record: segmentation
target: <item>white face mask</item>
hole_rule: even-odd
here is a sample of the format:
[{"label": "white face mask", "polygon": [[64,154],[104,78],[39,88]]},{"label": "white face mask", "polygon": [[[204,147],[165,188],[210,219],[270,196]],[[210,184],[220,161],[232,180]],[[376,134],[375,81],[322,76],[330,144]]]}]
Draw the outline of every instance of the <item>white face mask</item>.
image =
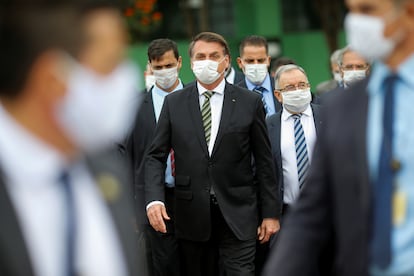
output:
[{"label": "white face mask", "polygon": [[342,79],[341,73],[339,72],[333,72],[333,76],[335,81],[339,83],[342,83],[343,80]]},{"label": "white face mask", "polygon": [[224,71],[220,73],[217,71],[219,64],[225,59],[223,58],[220,62],[209,60],[201,60],[193,61],[193,69],[192,67],[193,72],[196,77],[201,83],[210,84],[216,81],[224,72]]},{"label": "white face mask", "polygon": [[139,100],[136,94],[137,89],[137,80],[138,72],[131,64],[125,63],[119,66],[112,72],[108,75],[99,75],[87,68],[77,65],[69,80],[67,93],[61,104],[57,108],[57,118],[60,124],[66,132],[68,136],[78,148],[88,153],[93,153],[104,149],[125,138],[134,120]]},{"label": "white face mask", "polygon": [[177,67],[173,67],[175,68],[171,68],[159,70],[153,70],[153,74],[155,78],[157,85],[163,89],[166,90],[172,87],[176,82],[178,78],[178,72]]},{"label": "white face mask", "polygon": [[394,49],[396,41],[384,37],[385,22],[379,17],[355,14],[350,13],[346,16],[345,23],[345,27],[348,45],[363,57],[369,61],[378,60],[383,60],[389,56]]},{"label": "white face mask", "polygon": [[311,93],[309,88],[306,89],[284,92],[281,93],[284,108],[293,113],[300,113],[306,110],[306,109],[309,105],[311,101]]},{"label": "white face mask", "polygon": [[344,71],[343,80],[344,83],[346,87],[348,87],[354,83],[358,81],[363,80],[366,76],[366,70],[347,70],[349,71]]},{"label": "white face mask", "polygon": [[244,73],[247,79],[254,84],[258,85],[262,83],[265,79],[267,75],[268,71],[268,69],[267,64],[245,64],[244,67]]},{"label": "white face mask", "polygon": [[149,91],[155,83],[156,80],[154,75],[146,75],[145,78],[145,86],[147,91]]}]

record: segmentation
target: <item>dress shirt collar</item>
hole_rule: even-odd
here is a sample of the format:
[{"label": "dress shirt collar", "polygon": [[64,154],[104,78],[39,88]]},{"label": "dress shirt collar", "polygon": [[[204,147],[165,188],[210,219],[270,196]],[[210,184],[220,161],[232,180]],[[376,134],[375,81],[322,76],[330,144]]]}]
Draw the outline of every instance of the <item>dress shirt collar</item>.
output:
[{"label": "dress shirt collar", "polygon": [[[0,123],[2,130],[0,137],[0,165],[7,177],[11,179],[11,183],[23,183],[28,186],[35,183],[32,188],[38,188],[39,183],[46,185],[53,182],[57,179],[60,172],[67,166],[67,162],[62,154],[33,135],[12,118],[0,103]],[[31,182],[30,179],[41,180]]]},{"label": "dress shirt collar", "polygon": [[152,91],[153,89],[153,92],[162,97],[164,97],[168,95],[173,92],[180,90],[183,88],[183,85],[180,79],[179,78],[179,83],[176,88],[172,91],[170,92],[166,92],[160,88],[156,85],[154,85]]},{"label": "dress shirt collar", "polygon": [[[225,87],[226,83],[225,79],[223,77],[223,80],[219,83],[217,87],[210,91],[214,91],[214,93],[219,94],[224,94]],[[197,86],[198,92],[200,96],[205,92],[209,90],[204,87],[197,81]]]},{"label": "dress shirt collar", "polygon": [[[282,120],[286,121],[292,117],[290,116],[294,115],[288,111],[284,108],[283,107],[282,116]],[[308,117],[312,117],[313,115],[310,103],[303,113],[300,113],[303,115]]]},{"label": "dress shirt collar", "polygon": [[253,91],[255,87],[260,86],[264,88],[269,92],[273,93],[272,88],[270,77],[269,73],[268,73],[265,78],[264,81],[260,84],[256,85],[249,81],[247,77],[245,78],[247,87],[249,90]]},{"label": "dress shirt collar", "polygon": [[[373,95],[379,93],[384,90],[383,87],[383,82],[386,77],[392,73],[389,67],[382,62],[378,61],[373,65],[373,69],[371,74],[369,83],[368,88],[368,94]],[[412,77],[412,73],[414,70],[414,55],[412,55],[398,67],[396,71],[401,81],[406,82],[410,87],[414,87],[414,80]]]}]

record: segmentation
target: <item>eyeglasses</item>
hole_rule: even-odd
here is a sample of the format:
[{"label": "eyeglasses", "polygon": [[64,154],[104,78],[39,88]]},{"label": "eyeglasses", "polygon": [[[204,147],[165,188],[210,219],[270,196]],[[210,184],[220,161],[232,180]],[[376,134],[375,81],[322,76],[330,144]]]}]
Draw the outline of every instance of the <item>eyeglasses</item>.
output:
[{"label": "eyeglasses", "polygon": [[300,82],[295,85],[288,85],[281,89],[278,90],[281,92],[285,92],[294,91],[298,89],[301,90],[305,89],[310,87],[310,84],[305,82]]},{"label": "eyeglasses", "polygon": [[345,65],[341,67],[343,71],[360,70],[365,70],[370,66],[367,64],[349,64]]}]

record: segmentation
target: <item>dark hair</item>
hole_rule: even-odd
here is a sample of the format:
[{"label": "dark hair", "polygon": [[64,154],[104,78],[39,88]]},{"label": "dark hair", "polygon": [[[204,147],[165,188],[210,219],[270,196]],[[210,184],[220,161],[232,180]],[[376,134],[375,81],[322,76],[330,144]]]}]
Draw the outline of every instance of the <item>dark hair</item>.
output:
[{"label": "dark hair", "polygon": [[25,1],[13,0],[6,4],[2,3],[0,7],[0,58],[1,62],[0,71],[0,96],[11,97],[16,97],[24,87],[33,64],[40,55],[45,52],[52,49],[63,50],[75,56],[78,48],[77,19],[76,7],[67,2],[59,0],[39,1]]},{"label": "dark hair", "polygon": [[241,42],[239,48],[239,53],[241,57],[246,46],[250,46],[265,47],[266,51],[266,55],[268,52],[268,44],[266,38],[256,35],[252,35],[244,38]]},{"label": "dark hair", "polygon": [[228,55],[230,58],[230,51],[227,42],[224,38],[224,37],[216,33],[210,32],[202,32],[195,36],[190,44],[189,49],[189,53],[190,57],[192,57],[192,53],[194,46],[197,41],[212,42],[219,43],[224,48],[223,51],[224,55]]},{"label": "dark hair", "polygon": [[154,40],[149,44],[147,53],[148,55],[148,59],[151,63],[152,60],[158,60],[167,52],[171,50],[172,50],[176,59],[178,60],[179,56],[178,48],[176,43],[173,41],[169,39],[165,38],[160,38],[162,39],[156,39]]},{"label": "dark hair", "polygon": [[275,73],[278,69],[280,67],[284,65],[288,65],[291,64],[296,65],[296,62],[292,59],[288,57],[283,57],[283,56],[271,61],[271,71]]}]

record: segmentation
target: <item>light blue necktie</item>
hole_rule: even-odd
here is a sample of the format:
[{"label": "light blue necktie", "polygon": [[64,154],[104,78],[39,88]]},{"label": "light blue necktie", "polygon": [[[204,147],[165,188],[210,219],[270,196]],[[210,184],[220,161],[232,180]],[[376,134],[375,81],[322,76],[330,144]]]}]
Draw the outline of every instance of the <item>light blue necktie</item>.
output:
[{"label": "light blue necktie", "polygon": [[309,161],[306,141],[302,125],[300,119],[302,114],[293,114],[292,117],[294,120],[294,126],[295,146],[297,163],[299,188],[302,188],[306,180],[309,165]]}]

